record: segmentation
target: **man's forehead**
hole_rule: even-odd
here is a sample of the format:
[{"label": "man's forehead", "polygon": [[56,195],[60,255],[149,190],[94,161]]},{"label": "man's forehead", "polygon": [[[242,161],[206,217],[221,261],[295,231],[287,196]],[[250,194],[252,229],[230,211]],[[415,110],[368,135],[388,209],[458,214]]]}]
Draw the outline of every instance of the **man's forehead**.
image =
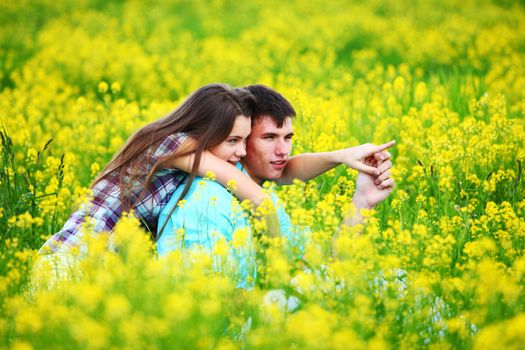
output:
[{"label": "man's forehead", "polygon": [[268,115],[265,115],[258,118],[254,125],[252,125],[252,133],[281,132],[293,132],[292,122],[292,118],[290,117],[285,118],[283,125],[279,128],[276,120],[272,117]]}]

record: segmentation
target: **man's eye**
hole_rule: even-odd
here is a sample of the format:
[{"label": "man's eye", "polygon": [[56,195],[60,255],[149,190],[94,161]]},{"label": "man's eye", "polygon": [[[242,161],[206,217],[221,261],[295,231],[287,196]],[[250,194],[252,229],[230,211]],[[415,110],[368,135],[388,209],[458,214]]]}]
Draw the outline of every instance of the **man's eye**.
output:
[{"label": "man's eye", "polygon": [[270,135],[271,136],[266,136],[262,138],[265,140],[273,140],[274,137]]}]

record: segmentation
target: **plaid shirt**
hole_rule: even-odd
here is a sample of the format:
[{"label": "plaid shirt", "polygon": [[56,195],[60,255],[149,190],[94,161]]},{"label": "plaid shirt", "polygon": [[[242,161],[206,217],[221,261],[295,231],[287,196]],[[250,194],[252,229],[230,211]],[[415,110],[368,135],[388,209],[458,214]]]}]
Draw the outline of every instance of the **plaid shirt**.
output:
[{"label": "plaid shirt", "polygon": [[[80,245],[83,234],[82,225],[88,217],[93,232],[111,232],[120,218],[124,208],[121,199],[121,190],[119,184],[118,169],[96,184],[92,189],[91,199],[70,216],[61,230],[48,239],[39,251],[43,253],[53,253],[59,251],[66,251],[73,247]],[[143,190],[142,182],[136,180],[130,189],[126,189],[126,197],[136,204],[133,207],[134,214],[150,232],[156,232],[158,219],[161,211],[170,199],[172,194],[180,185],[186,176],[184,172],[173,169],[162,169],[154,174],[149,187],[140,200],[136,202]],[[185,138],[185,134],[168,135],[157,147],[152,146],[134,162],[140,167],[134,167],[134,175],[139,174],[144,178],[159,158],[173,153],[181,144]]]}]

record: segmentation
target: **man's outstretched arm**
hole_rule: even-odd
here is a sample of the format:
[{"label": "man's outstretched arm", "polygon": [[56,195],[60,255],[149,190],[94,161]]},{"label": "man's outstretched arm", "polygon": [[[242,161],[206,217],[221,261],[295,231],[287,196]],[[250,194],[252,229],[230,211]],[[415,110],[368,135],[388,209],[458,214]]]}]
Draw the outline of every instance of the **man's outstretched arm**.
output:
[{"label": "man's outstretched arm", "polygon": [[312,179],[341,164],[344,164],[351,168],[370,175],[377,176],[381,174],[377,167],[370,164],[387,161],[391,156],[387,149],[394,145],[396,141],[391,141],[382,145],[365,144],[357,146],[330,152],[310,153],[301,154],[290,158],[282,175],[282,177],[276,182],[281,185],[291,184],[295,178],[304,181]]}]

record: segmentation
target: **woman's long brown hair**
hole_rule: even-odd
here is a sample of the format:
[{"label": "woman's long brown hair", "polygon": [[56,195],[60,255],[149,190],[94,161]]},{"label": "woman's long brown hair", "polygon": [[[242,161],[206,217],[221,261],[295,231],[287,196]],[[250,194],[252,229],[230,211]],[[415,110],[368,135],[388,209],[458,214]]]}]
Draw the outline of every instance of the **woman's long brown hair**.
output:
[{"label": "woman's long brown hair", "polygon": [[[245,89],[231,87],[225,84],[210,84],[200,88],[194,92],[177,108],[166,116],[143,127],[133,134],[94,181],[92,186],[111,176],[118,176],[118,180],[122,204],[125,211],[132,209],[147,191],[153,176],[160,168],[166,167],[174,158],[194,153],[193,165],[187,182],[177,202],[185,197],[197,173],[203,151],[220,143],[226,139],[232,130],[236,117],[243,115],[251,118],[254,104],[254,96]],[[141,168],[149,150],[152,145],[157,145],[168,136],[176,133],[184,133],[195,140],[197,144],[189,149],[179,149],[175,152],[160,158],[144,173]],[[138,183],[143,187],[139,198],[133,201],[125,195]],[[156,237],[155,233],[151,234]]]}]

